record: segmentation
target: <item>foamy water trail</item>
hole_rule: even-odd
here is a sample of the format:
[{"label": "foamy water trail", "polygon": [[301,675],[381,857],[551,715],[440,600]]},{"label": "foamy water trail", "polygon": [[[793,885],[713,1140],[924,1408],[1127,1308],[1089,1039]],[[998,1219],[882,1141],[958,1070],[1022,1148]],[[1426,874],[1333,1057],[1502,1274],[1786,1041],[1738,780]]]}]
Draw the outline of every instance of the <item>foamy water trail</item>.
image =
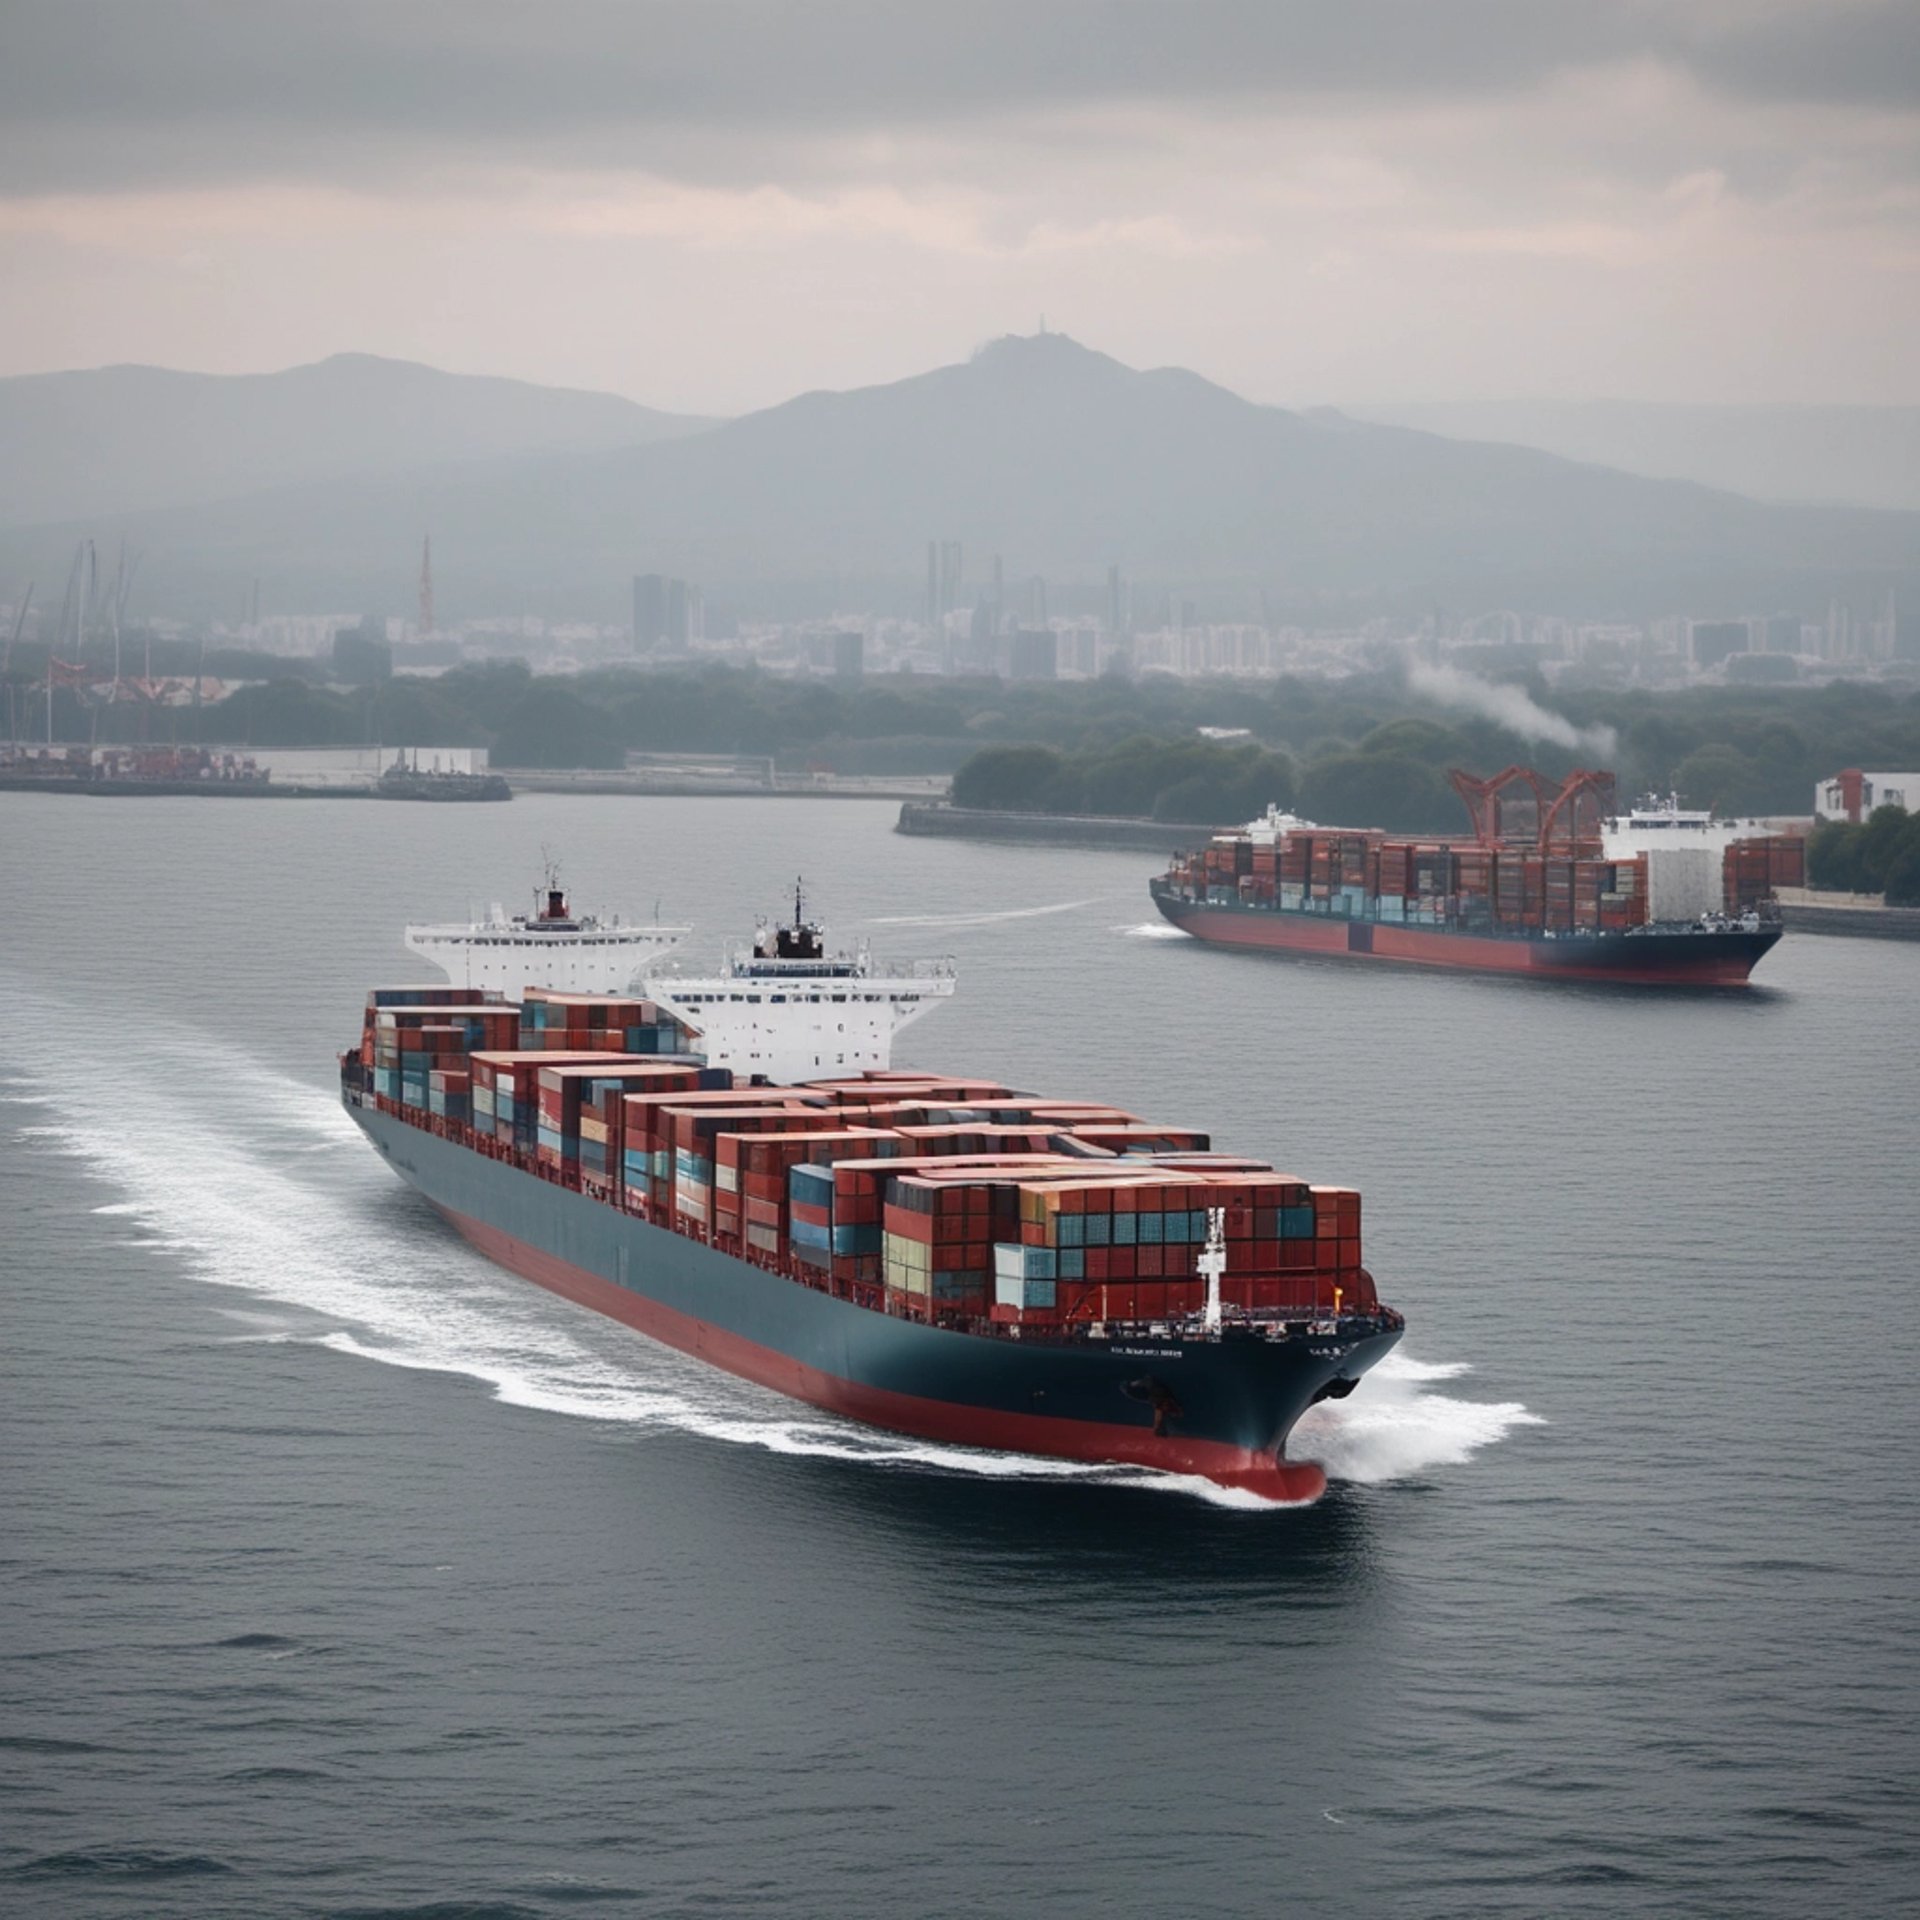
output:
[{"label": "foamy water trail", "polygon": [[1133,938],[1159,940],[1186,940],[1192,937],[1183,929],[1163,921],[1123,925],[1111,929],[1116,933]]},{"label": "foamy water trail", "polygon": [[874,918],[868,924],[878,926],[942,928],[962,929],[1016,921],[1074,911],[1099,904],[1101,899],[1112,896],[1097,896],[1087,898],[1018,909],[938,915],[912,915]]},{"label": "foamy water trail", "polygon": [[[119,1246],[180,1254],[198,1278],[254,1296],[257,1306],[225,1310],[243,1326],[228,1342],[303,1341],[380,1364],[472,1378],[511,1406],[896,1471],[941,1472],[1001,1480],[1080,1481],[1172,1492],[1225,1507],[1272,1511],[1267,1501],[1176,1475],[921,1443],[819,1413],[660,1346],[502,1272],[463,1244],[366,1150],[357,1129],[328,1094],[190,1030],[141,1020],[139,1047],[115,1048],[96,1017],[86,1045],[51,1037],[0,1091],[0,1103],[27,1106],[33,1123],[13,1130],[32,1146],[71,1156],[126,1196],[90,1210]],[[1353,1399],[1313,1410],[1289,1452],[1320,1461],[1333,1478],[1373,1484],[1457,1463],[1533,1417],[1519,1406],[1481,1406],[1430,1390],[1464,1369],[1425,1367],[1392,1356]],[[82,1029],[53,1003],[0,984],[0,1015],[9,1031],[58,1035]]]},{"label": "foamy water trail", "polygon": [[1295,1427],[1287,1448],[1289,1456],[1318,1461],[1332,1480],[1371,1485],[1423,1476],[1436,1468],[1462,1465],[1484,1447],[1497,1443],[1518,1427],[1545,1422],[1518,1402],[1494,1403],[1472,1401],[1435,1390],[1437,1385],[1471,1373],[1468,1363],[1430,1364],[1396,1350],[1368,1372],[1357,1392],[1346,1400],[1325,1402],[1307,1412]]}]

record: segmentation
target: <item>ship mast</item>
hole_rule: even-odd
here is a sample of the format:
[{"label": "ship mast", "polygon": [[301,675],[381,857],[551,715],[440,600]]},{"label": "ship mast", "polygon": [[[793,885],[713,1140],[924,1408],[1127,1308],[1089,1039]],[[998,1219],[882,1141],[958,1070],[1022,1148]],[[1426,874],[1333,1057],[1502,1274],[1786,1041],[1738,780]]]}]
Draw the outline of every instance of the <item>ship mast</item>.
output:
[{"label": "ship mast", "polygon": [[1208,1208],[1208,1238],[1196,1264],[1196,1270],[1206,1283],[1204,1322],[1208,1332],[1217,1334],[1221,1330],[1223,1315],[1221,1284],[1227,1263],[1223,1207]]}]

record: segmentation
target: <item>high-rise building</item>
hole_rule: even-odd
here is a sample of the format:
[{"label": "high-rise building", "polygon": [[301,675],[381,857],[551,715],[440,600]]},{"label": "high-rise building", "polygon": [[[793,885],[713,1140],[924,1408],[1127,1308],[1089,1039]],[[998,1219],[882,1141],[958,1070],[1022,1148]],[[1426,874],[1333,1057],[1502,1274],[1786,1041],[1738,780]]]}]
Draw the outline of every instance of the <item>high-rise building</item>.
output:
[{"label": "high-rise building", "polygon": [[841,678],[858,678],[864,673],[864,634],[857,631],[843,631],[834,635],[833,644],[834,673]]},{"label": "high-rise building", "polygon": [[1058,642],[1051,628],[1015,630],[1008,638],[1009,679],[1017,681],[1048,680],[1056,678],[1058,670]]},{"label": "high-rise building", "polygon": [[650,653],[663,645],[683,648],[691,637],[697,637],[700,627],[701,592],[683,579],[654,574],[633,577],[633,651]]},{"label": "high-rise building", "polygon": [[1838,661],[1850,658],[1854,650],[1853,621],[1851,608],[1837,601],[1832,601],[1829,608],[1822,654],[1828,661]]},{"label": "high-rise building", "polygon": [[1047,583],[1043,577],[1034,574],[1029,580],[1027,586],[1027,626],[1031,629],[1045,628],[1049,620]]},{"label": "high-rise building", "polygon": [[1871,641],[1867,650],[1870,658],[1880,662],[1889,662],[1899,657],[1899,621],[1896,597],[1891,588],[1886,594],[1877,615],[1871,624]]},{"label": "high-rise building", "polygon": [[363,617],[357,627],[337,629],[333,639],[332,660],[334,678],[347,684],[364,685],[385,681],[392,676],[392,651],[383,617],[369,614]]},{"label": "high-rise building", "polygon": [[665,636],[666,606],[666,579],[658,574],[647,574],[633,577],[633,648],[635,652],[648,652],[658,647]]},{"label": "high-rise building", "polygon": [[1744,620],[1689,623],[1689,653],[1695,667],[1707,669],[1720,665],[1733,655],[1749,651],[1749,628]]},{"label": "high-rise building", "polygon": [[1107,577],[1107,603],[1106,632],[1116,639],[1128,631],[1128,624],[1125,587],[1118,563],[1109,565]]},{"label": "high-rise building", "polygon": [[1905,661],[1920,661],[1920,614],[1912,610],[1895,610],[1894,617],[1894,650],[1896,658]]},{"label": "high-rise building", "polygon": [[940,626],[942,611],[940,600],[939,549],[937,541],[929,539],[927,547],[926,596],[926,624],[931,629]]}]

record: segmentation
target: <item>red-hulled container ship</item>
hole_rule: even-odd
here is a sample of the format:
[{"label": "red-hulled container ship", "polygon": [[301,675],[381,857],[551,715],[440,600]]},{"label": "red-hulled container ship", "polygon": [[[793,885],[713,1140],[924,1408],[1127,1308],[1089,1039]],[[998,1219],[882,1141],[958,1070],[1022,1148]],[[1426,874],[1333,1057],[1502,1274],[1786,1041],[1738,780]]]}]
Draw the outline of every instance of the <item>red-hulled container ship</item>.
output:
[{"label": "red-hulled container ship", "polygon": [[1645,801],[1625,815],[1614,813],[1612,775],[1578,771],[1556,790],[1530,769],[1514,767],[1486,782],[1457,771],[1452,777],[1473,819],[1471,833],[1451,840],[1325,828],[1276,809],[1245,827],[1216,834],[1199,852],[1179,854],[1149,885],[1154,904],[1169,922],[1206,942],[1265,950],[1613,984],[1726,987],[1747,985],[1753,967],[1782,936],[1776,889],[1804,884],[1804,840],[1682,808],[1677,797]]},{"label": "red-hulled container ship", "polygon": [[[896,1070],[873,1060],[889,991],[921,1008],[951,973],[878,969],[866,954],[833,956],[796,904],[795,922],[764,933],[711,980],[650,981],[648,1000],[529,991],[518,1006],[460,987],[376,989],[357,1045],[340,1063],[345,1107],[392,1167],[478,1248],[507,1268],[684,1352],[834,1413],[931,1440],[1194,1474],[1277,1502],[1308,1502],[1325,1488],[1320,1467],[1284,1458],[1286,1436],[1310,1404],[1347,1394],[1401,1336],[1402,1317],[1382,1304],[1361,1258],[1360,1195],[1213,1151],[1207,1135],[1104,1106],[1020,1094],[990,1079]],[[808,1079],[754,1071],[762,1066],[820,1065]],[[852,1047],[852,1071],[825,1049]]]}]

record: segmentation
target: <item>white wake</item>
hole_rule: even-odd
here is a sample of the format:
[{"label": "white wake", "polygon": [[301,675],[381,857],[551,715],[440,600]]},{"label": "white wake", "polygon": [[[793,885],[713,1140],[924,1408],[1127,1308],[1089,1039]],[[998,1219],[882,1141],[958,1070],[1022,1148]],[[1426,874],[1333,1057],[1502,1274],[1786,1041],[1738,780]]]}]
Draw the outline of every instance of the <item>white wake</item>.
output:
[{"label": "white wake", "polygon": [[959,929],[986,926],[1075,911],[1099,904],[1101,899],[1113,896],[1096,896],[1087,898],[1032,907],[991,911],[880,917],[868,922],[873,926]]},{"label": "white wake", "polygon": [[[29,1057],[0,1088],[0,1101],[25,1108],[14,1136],[29,1148],[66,1154],[125,1196],[90,1209],[110,1244],[179,1254],[200,1279],[251,1297],[226,1313],[244,1328],[231,1342],[302,1341],[389,1366],[454,1374],[485,1384],[501,1402],[569,1417],[681,1432],[785,1454],[1006,1480],[1067,1480],[1153,1488],[1226,1506],[1271,1510],[1263,1500],[1183,1477],[912,1441],[814,1411],[681,1355],[508,1275],[468,1248],[383,1167],[330,1095],[194,1032],[142,1018],[118,1047],[97,1017],[83,1024],[98,1040],[85,1046],[59,1038],[83,1026],[65,1009],[0,984],[0,1021],[30,1041]],[[1455,1464],[1534,1417],[1518,1406],[1474,1404],[1432,1390],[1460,1371],[1389,1357],[1352,1399],[1312,1410],[1288,1452],[1320,1461],[1332,1478],[1371,1484]]]},{"label": "white wake", "polygon": [[1545,1423],[1519,1402],[1481,1403],[1434,1390],[1439,1383],[1454,1380],[1472,1371],[1467,1363],[1423,1364],[1397,1348],[1371,1370],[1351,1397],[1311,1408],[1296,1425],[1287,1447],[1288,1456],[1317,1461],[1332,1480],[1371,1485],[1424,1476],[1435,1468],[1459,1466],[1518,1427]]}]

